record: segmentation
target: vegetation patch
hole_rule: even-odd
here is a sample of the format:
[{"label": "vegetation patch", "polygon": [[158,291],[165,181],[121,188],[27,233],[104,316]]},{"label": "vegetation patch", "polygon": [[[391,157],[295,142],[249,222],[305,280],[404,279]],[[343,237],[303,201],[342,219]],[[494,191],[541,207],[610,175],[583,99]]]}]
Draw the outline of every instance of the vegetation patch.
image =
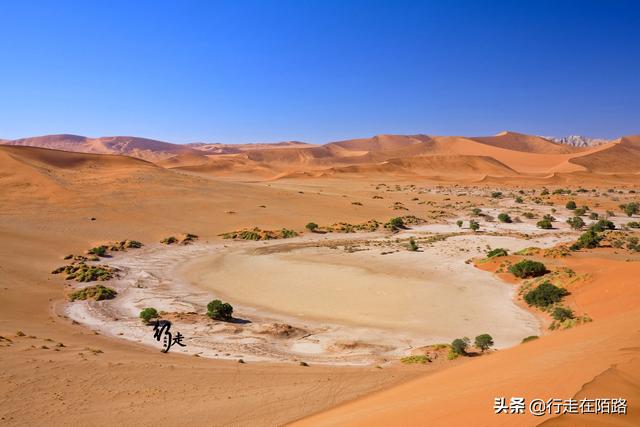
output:
[{"label": "vegetation patch", "polygon": [[544,264],[536,261],[528,260],[523,260],[519,262],[510,266],[509,271],[515,276],[519,278],[536,277],[544,275],[548,272]]},{"label": "vegetation patch", "polygon": [[83,262],[79,262],[60,267],[52,271],[52,274],[57,274],[64,273],[67,275],[64,280],[75,280],[79,282],[104,281],[108,280],[114,277],[116,269],[103,265],[88,265]]},{"label": "vegetation patch", "polygon": [[402,358],[401,361],[404,364],[423,364],[428,363],[432,361],[427,355],[412,355],[414,356],[410,356]]},{"label": "vegetation patch", "polygon": [[258,241],[263,240],[284,239],[298,236],[298,232],[284,228],[280,230],[263,230],[256,227],[252,229],[244,229],[221,234],[219,235],[225,239],[248,240]]},{"label": "vegetation patch", "polygon": [[207,314],[211,319],[217,320],[228,321],[232,319],[233,307],[229,303],[225,303],[217,299],[210,302],[207,306]]},{"label": "vegetation patch", "polygon": [[491,258],[507,256],[509,252],[505,249],[501,248],[496,248],[487,252],[487,258]]},{"label": "vegetation patch", "polygon": [[530,306],[535,306],[543,309],[561,301],[563,297],[569,294],[567,290],[554,285],[547,280],[540,285],[524,294],[524,301]]},{"label": "vegetation patch", "polygon": [[69,296],[69,301],[92,299],[98,301],[112,299],[116,297],[117,293],[116,291],[110,288],[106,287],[102,285],[96,285],[92,286],[89,286],[71,293]]}]

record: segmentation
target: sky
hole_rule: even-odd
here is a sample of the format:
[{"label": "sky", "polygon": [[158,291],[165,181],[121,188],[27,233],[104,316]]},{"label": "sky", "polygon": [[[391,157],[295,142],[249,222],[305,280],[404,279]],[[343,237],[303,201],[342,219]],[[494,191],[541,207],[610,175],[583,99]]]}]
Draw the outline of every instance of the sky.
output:
[{"label": "sky", "polygon": [[540,135],[610,137],[640,133],[640,0],[430,1],[304,1],[63,1],[0,1],[0,138],[10,139],[47,134],[68,133],[89,136],[132,135],[179,143],[200,142],[244,143],[295,140],[317,143],[383,134],[488,135],[507,130]]}]

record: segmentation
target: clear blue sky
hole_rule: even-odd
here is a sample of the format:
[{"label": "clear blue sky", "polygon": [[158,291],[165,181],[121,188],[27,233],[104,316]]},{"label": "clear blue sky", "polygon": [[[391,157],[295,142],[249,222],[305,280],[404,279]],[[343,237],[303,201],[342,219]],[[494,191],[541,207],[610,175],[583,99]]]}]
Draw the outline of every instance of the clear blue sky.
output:
[{"label": "clear blue sky", "polygon": [[506,129],[542,135],[578,134],[606,137],[640,133],[640,0],[424,1],[186,1],[0,1],[0,139],[55,133],[73,133],[91,136],[136,135],[176,142],[258,142],[300,140],[317,143],[383,133],[472,135],[493,134]]}]

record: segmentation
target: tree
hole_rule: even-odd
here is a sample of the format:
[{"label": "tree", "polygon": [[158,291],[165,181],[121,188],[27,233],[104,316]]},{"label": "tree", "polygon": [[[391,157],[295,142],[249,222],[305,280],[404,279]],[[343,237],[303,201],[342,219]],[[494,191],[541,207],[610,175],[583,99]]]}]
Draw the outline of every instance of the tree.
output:
[{"label": "tree", "polygon": [[581,217],[575,217],[573,218],[569,218],[566,222],[572,227],[570,228],[574,229],[578,230],[583,228],[585,224]]},{"label": "tree", "polygon": [[545,281],[537,287],[525,293],[524,298],[525,301],[528,305],[543,308],[547,307],[560,301],[564,296],[568,295],[568,291],[566,289],[558,287],[547,281]]},{"label": "tree", "polygon": [[575,210],[577,206],[575,202],[576,201],[570,200],[572,201],[568,201],[565,206],[567,210],[568,209],[571,210]]},{"label": "tree", "polygon": [[318,228],[318,224],[314,223],[315,222],[310,222],[305,226],[309,231],[314,232]]},{"label": "tree", "polygon": [[480,225],[477,221],[473,220],[470,220],[469,223],[469,228],[473,231],[475,232],[479,230],[480,229]]},{"label": "tree", "polygon": [[397,217],[390,219],[389,222],[388,221],[387,226],[393,230],[403,229],[407,227],[405,227],[403,219],[401,217]]},{"label": "tree", "polygon": [[159,315],[158,311],[154,308],[146,308],[141,311],[139,316],[144,322],[149,323],[151,320],[159,317]]},{"label": "tree", "polygon": [[568,308],[562,307],[555,307],[551,315],[554,320],[561,322],[568,319],[572,319],[574,318],[574,314],[572,310]]},{"label": "tree", "polygon": [[459,355],[465,355],[469,344],[469,339],[465,337],[466,338],[458,338],[453,340],[451,344],[451,347],[454,352]]},{"label": "tree", "polygon": [[592,230],[596,232],[601,232],[607,230],[611,230],[615,229],[615,224],[612,222],[608,220],[602,219],[593,224],[589,227]]},{"label": "tree", "polygon": [[511,223],[512,221],[511,217],[508,214],[504,213],[500,213],[498,216],[499,221],[505,223]]},{"label": "tree", "polygon": [[475,337],[475,346],[480,349],[483,352],[487,350],[494,345],[494,342],[492,337],[488,334],[482,334],[480,335]]},{"label": "tree", "polygon": [[213,319],[218,320],[223,320],[227,321],[232,319],[233,307],[229,304],[216,299],[210,302],[207,306],[207,315]]},{"label": "tree", "polygon": [[536,261],[528,260],[523,260],[519,262],[510,266],[509,271],[514,275],[519,278],[536,277],[541,276],[547,273],[546,266],[542,263]]}]

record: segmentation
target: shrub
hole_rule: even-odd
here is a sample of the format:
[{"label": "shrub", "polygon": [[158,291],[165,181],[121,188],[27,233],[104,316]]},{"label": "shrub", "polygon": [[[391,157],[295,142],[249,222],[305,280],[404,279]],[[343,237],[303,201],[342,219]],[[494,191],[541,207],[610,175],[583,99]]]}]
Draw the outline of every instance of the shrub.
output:
[{"label": "shrub", "polygon": [[463,224],[463,221],[461,220],[457,220],[456,223],[459,228],[461,228]]},{"label": "shrub", "polygon": [[492,198],[501,198],[502,196],[502,192],[498,191],[494,191],[496,192],[492,192],[491,195]]},{"label": "shrub", "polygon": [[569,294],[566,289],[558,287],[547,281],[546,281],[535,288],[525,293],[524,298],[525,302],[529,305],[544,308],[560,301],[565,296]]},{"label": "shrub", "polygon": [[453,340],[451,344],[451,347],[454,352],[458,355],[465,355],[469,344],[469,339],[465,337],[466,338],[458,338]]},{"label": "shrub", "polygon": [[604,238],[598,234],[593,228],[591,228],[584,233],[583,233],[573,245],[569,249],[576,250],[583,248],[594,248],[598,247],[600,242]]},{"label": "shrub", "polygon": [[483,351],[483,352],[487,350],[492,346],[494,345],[494,342],[492,337],[488,334],[482,334],[480,335],[475,337],[475,346]]},{"label": "shrub", "polygon": [[91,254],[102,257],[106,255],[107,248],[105,247],[107,246],[99,246],[92,248],[87,251],[90,255]]},{"label": "shrub", "polygon": [[69,300],[73,302],[77,300],[85,300],[89,298],[93,298],[97,301],[112,299],[117,295],[116,291],[110,288],[108,288],[102,285],[94,285],[96,286],[91,286],[78,290],[74,292],[69,295]]},{"label": "shrub", "polygon": [[534,216],[535,216],[533,212],[526,212],[522,214],[525,218],[530,219],[534,218]]},{"label": "shrub", "polygon": [[314,223],[315,222],[310,222],[304,227],[307,229],[312,232],[316,232],[314,231],[318,228],[318,224]]},{"label": "shrub", "polygon": [[589,219],[593,220],[597,220],[599,217],[598,213],[594,212],[591,212],[589,215]]},{"label": "shrub", "polygon": [[480,229],[480,225],[477,221],[473,220],[470,220],[469,223],[469,228],[473,231],[475,232],[479,230]]},{"label": "shrub", "polygon": [[414,238],[412,236],[409,240],[409,250],[412,251],[418,251],[419,247]]},{"label": "shrub", "polygon": [[523,203],[523,201],[522,197],[518,197],[520,196],[516,197],[514,201],[516,202],[514,203],[519,203],[519,204]]},{"label": "shrub", "polygon": [[577,206],[576,205],[575,201],[571,200],[566,203],[565,207],[570,210],[575,210]]},{"label": "shrub", "polygon": [[519,262],[510,266],[509,271],[518,278],[536,277],[541,276],[547,273],[547,270],[544,264],[536,261],[528,260],[523,260]]},{"label": "shrub", "polygon": [[615,229],[615,224],[612,222],[608,220],[603,219],[598,221],[590,226],[590,229],[596,232],[601,232],[607,230],[611,230]]},{"label": "shrub", "polygon": [[536,340],[540,338],[538,336],[529,336],[522,339],[522,343],[524,343]]},{"label": "shrub", "polygon": [[298,233],[295,231],[284,228],[281,230],[281,234],[282,238],[290,238],[298,236]]},{"label": "shrub", "polygon": [[553,227],[552,222],[548,219],[544,219],[542,220],[537,222],[536,226],[539,228],[544,229],[552,229]]},{"label": "shrub", "polygon": [[172,236],[171,236],[161,240],[160,243],[166,244],[170,245],[178,242],[178,240],[176,237]]},{"label": "shrub", "polygon": [[207,306],[207,315],[211,318],[217,320],[222,320],[227,321],[232,319],[233,307],[229,304],[216,299],[210,302]]},{"label": "shrub", "polygon": [[627,223],[627,227],[632,228],[640,228],[640,222],[632,221]]},{"label": "shrub", "polygon": [[572,310],[568,308],[562,307],[555,307],[551,315],[553,319],[557,321],[562,322],[568,319],[572,319],[574,318],[574,314]]},{"label": "shrub", "polygon": [[498,257],[506,256],[508,255],[508,251],[505,249],[501,248],[497,248],[487,252],[487,258],[491,258]]},{"label": "shrub", "polygon": [[412,356],[405,357],[401,359],[401,362],[405,364],[418,364],[416,363],[424,364],[432,361],[431,360],[427,355],[414,355]]},{"label": "shrub", "polygon": [[144,322],[148,323],[153,319],[155,319],[159,317],[159,315],[158,311],[154,308],[145,308],[140,312],[139,316]]},{"label": "shrub", "polygon": [[567,222],[571,227],[573,229],[577,229],[575,230],[581,229],[584,227],[585,223],[582,219],[581,217],[568,218]]},{"label": "shrub", "polygon": [[640,206],[638,203],[634,202],[629,202],[631,203],[619,205],[621,206],[619,207],[630,217],[639,212],[640,212]]},{"label": "shrub", "polygon": [[512,223],[512,219],[511,218],[508,214],[504,213],[500,213],[498,216],[499,221],[505,223]]},{"label": "shrub", "polygon": [[482,212],[483,211],[479,208],[473,208],[472,211],[472,215],[475,216],[479,216]]},{"label": "shrub", "polygon": [[551,222],[555,222],[556,220],[556,218],[549,214],[545,214],[543,217],[543,220],[547,220]]},{"label": "shrub", "polygon": [[587,210],[585,207],[581,207],[574,210],[574,214],[577,216],[581,216],[585,215],[585,214]]},{"label": "shrub", "polygon": [[396,217],[389,220],[385,227],[389,228],[393,230],[406,229],[406,227],[402,218],[400,217]]}]

